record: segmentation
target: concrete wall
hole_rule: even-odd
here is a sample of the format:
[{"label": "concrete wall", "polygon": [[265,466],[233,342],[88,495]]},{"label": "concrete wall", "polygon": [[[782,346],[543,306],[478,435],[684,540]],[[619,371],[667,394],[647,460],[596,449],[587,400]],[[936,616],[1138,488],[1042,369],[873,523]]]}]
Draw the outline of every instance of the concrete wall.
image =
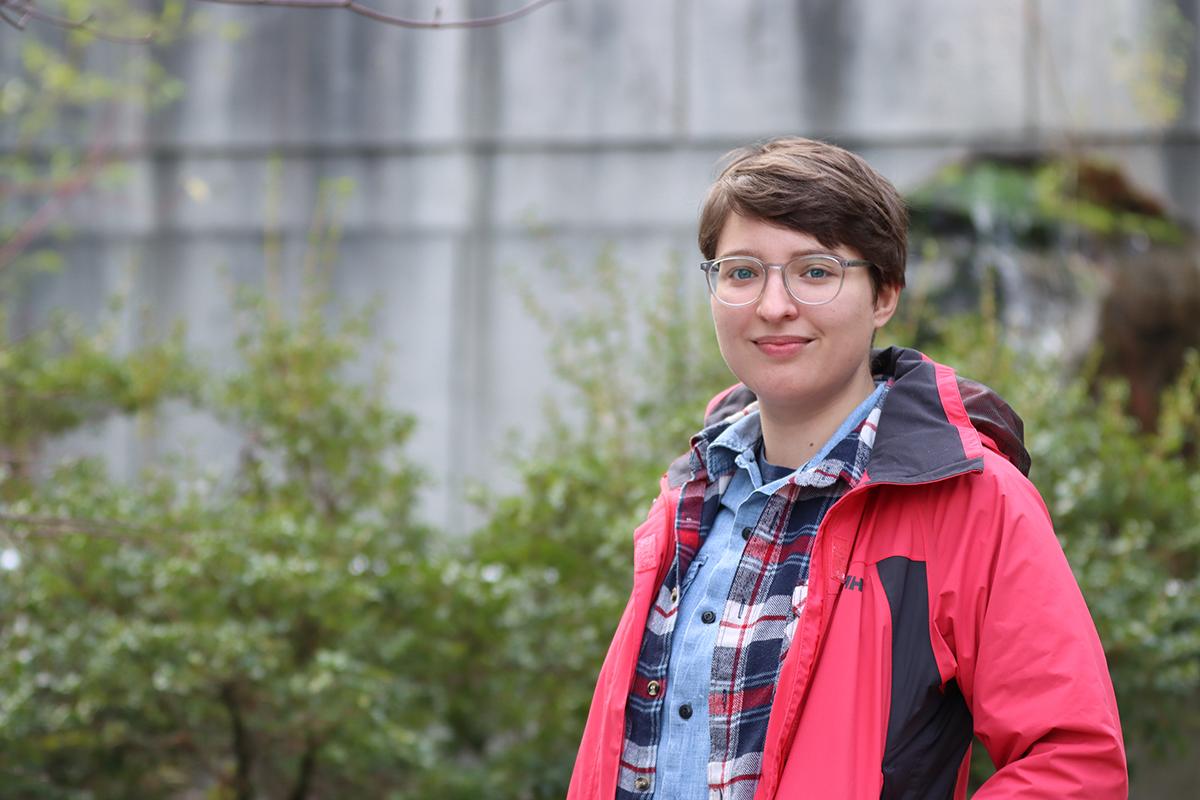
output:
[{"label": "concrete wall", "polygon": [[[1200,0],[963,1],[925,0],[563,0],[499,28],[436,31],[398,30],[344,12],[210,6],[203,11],[217,22],[237,21],[245,31],[239,40],[200,35],[161,54],[187,86],[181,101],[153,117],[130,113],[120,120],[115,150],[130,159],[130,178],[114,191],[85,193],[70,208],[66,272],[40,281],[22,316],[29,325],[49,308],[65,306],[93,315],[104,297],[129,282],[131,309],[147,303],[158,321],[185,320],[194,343],[220,363],[231,341],[230,282],[262,282],[266,228],[282,236],[286,279],[295,284],[322,179],[347,177],[356,188],[344,212],[335,286],[346,302],[381,301],[377,347],[367,358],[389,360],[394,403],[420,418],[412,452],[432,466],[425,511],[432,521],[459,529],[471,522],[458,489],[467,478],[504,486],[500,444],[512,428],[535,432],[537,402],[552,387],[542,352],[543,338],[511,289],[511,271],[536,276],[548,249],[534,221],[585,271],[602,245],[612,244],[620,257],[657,270],[695,259],[694,224],[699,201],[720,154],[749,140],[789,132],[829,138],[863,153],[904,189],[940,164],[976,150],[1078,147],[1112,156],[1184,218],[1200,225],[1200,74],[1195,36],[1181,56],[1189,71],[1179,91],[1163,94],[1152,64],[1181,18],[1197,24]],[[185,447],[218,461],[232,459],[232,441],[206,420],[180,410],[171,417],[172,436],[149,441],[126,422],[115,422],[63,445],[101,448],[127,472],[162,448]],[[446,17],[496,14],[498,3],[445,3]],[[14,65],[20,35],[0,24],[0,64]],[[397,13],[429,13],[431,3],[406,2],[388,7]],[[1163,98],[1180,100],[1177,114],[1164,111]],[[11,221],[27,211],[10,205],[5,212]],[[131,315],[126,340],[140,336]],[[13,139],[0,121],[0,142]]]}]

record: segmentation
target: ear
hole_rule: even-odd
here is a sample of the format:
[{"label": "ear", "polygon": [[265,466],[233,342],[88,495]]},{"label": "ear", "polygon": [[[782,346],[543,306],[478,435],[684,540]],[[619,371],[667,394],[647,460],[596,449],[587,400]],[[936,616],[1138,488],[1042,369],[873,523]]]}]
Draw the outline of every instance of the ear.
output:
[{"label": "ear", "polygon": [[875,298],[873,315],[875,329],[881,328],[889,321],[896,311],[902,288],[894,284],[885,284],[879,288]]}]

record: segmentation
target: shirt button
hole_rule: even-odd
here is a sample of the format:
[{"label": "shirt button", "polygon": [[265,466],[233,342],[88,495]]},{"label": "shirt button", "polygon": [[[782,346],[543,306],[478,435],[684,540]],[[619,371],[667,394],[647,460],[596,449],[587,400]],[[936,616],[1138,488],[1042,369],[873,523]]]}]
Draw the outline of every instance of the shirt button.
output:
[{"label": "shirt button", "polygon": [[646,791],[650,788],[651,782],[649,778],[645,777],[639,777],[634,780],[634,788],[638,791]]},{"label": "shirt button", "polygon": [[661,685],[659,681],[652,680],[647,685],[647,694],[651,697],[657,697],[660,691]]},{"label": "shirt button", "polygon": [[670,598],[672,603],[678,602],[679,595],[679,591],[678,587],[671,589]]},{"label": "shirt button", "polygon": [[693,714],[693,710],[690,704],[684,704],[679,707],[678,712],[680,717],[685,720],[690,719]]},{"label": "shirt button", "polygon": [[741,534],[743,539],[747,541],[750,539],[753,534],[753,528],[747,527],[742,530]]},{"label": "shirt button", "polygon": [[702,621],[707,624],[711,624],[715,621],[716,617],[715,613],[710,610],[704,612],[701,617]]}]

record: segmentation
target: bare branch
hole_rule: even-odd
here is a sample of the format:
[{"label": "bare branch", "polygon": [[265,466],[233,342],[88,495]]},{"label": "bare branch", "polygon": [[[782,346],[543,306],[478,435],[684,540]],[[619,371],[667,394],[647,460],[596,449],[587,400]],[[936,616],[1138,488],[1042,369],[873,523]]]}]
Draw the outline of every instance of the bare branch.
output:
[{"label": "bare branch", "polygon": [[149,529],[136,527],[114,521],[99,521],[75,518],[4,514],[0,514],[0,529],[10,534],[23,533],[27,537],[52,538],[75,535],[112,539],[128,543],[151,540],[157,532]]},{"label": "bare branch", "polygon": [[[63,178],[53,179],[34,179],[26,181],[10,181],[0,180],[0,201],[9,197],[24,197],[41,195],[69,190],[81,170],[74,172]],[[0,11],[0,18],[4,13]]]},{"label": "bare branch", "polygon": [[109,118],[103,127],[107,129],[93,144],[86,157],[82,168],[56,191],[31,217],[26,220],[0,248],[0,271],[4,268],[47,228],[68,200],[83,191],[106,164],[111,135],[111,128],[115,126],[114,114],[110,111]]},{"label": "bare branch", "polygon": [[[129,44],[146,44],[151,42],[155,36],[154,32],[138,37],[126,36],[110,33],[97,28],[93,23],[94,17],[90,14],[79,20],[73,20],[43,11],[35,7],[34,0],[0,0],[0,15],[7,22],[20,30],[25,30],[25,22],[30,18],[64,29],[84,31],[100,39],[116,43]],[[21,15],[20,19],[13,21],[3,10],[7,8]]]},{"label": "bare branch", "polygon": [[316,764],[319,742],[314,732],[310,729],[305,732],[305,743],[296,783],[289,796],[290,800],[308,800],[309,795],[312,787]]},{"label": "bare branch", "polygon": [[255,794],[251,775],[255,757],[254,745],[242,714],[240,700],[236,685],[232,682],[227,682],[220,687],[220,697],[230,716],[232,744],[236,762],[236,771],[233,777],[236,800],[252,800]]},{"label": "bare branch", "polygon": [[25,17],[18,19],[12,19],[5,10],[7,3],[5,0],[0,0],[0,20],[17,29],[23,31],[25,28]]},{"label": "bare branch", "polygon": [[400,17],[382,12],[353,0],[202,0],[206,2],[233,5],[246,5],[317,9],[344,9],[381,23],[399,27],[425,29],[462,28],[474,28],[500,25],[526,15],[556,0],[534,0],[510,12],[488,17],[452,20],[441,20],[441,3],[436,7],[432,20],[425,20]]}]

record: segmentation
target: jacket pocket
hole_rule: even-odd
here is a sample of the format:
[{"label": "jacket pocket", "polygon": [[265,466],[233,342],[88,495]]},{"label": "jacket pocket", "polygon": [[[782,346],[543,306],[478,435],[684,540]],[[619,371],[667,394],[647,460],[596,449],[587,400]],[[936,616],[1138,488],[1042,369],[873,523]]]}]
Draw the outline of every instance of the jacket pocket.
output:
[{"label": "jacket pocket", "polygon": [[664,534],[662,520],[662,504],[660,500],[656,500],[649,510],[646,520],[636,528],[633,535],[634,541],[634,572],[639,572],[655,569],[659,566],[660,554],[664,544],[661,540]]}]

